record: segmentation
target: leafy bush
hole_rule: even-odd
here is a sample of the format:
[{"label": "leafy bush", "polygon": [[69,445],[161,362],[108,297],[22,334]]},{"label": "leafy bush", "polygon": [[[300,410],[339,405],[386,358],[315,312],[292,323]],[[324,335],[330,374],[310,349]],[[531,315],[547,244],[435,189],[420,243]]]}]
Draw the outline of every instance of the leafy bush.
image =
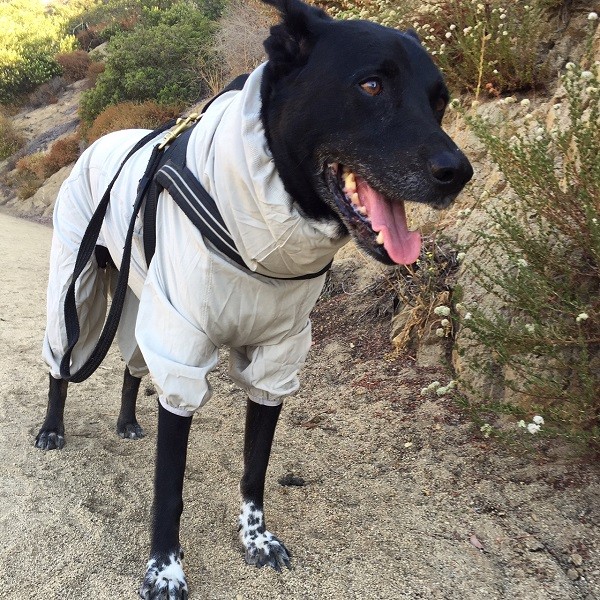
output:
[{"label": "leafy bush", "polygon": [[92,125],[85,133],[86,140],[91,143],[110,132],[124,129],[137,128],[154,129],[171,119],[180,115],[183,109],[183,105],[160,105],[152,101],[147,101],[143,103],[126,102],[108,107],[95,119]]},{"label": "leafy bush", "polygon": [[118,35],[111,40],[105,71],[99,76],[95,87],[84,94],[80,107],[81,119],[90,124],[107,106],[126,101],[154,100],[161,104],[186,103],[196,102],[203,92],[200,55],[208,49],[214,26],[201,11],[186,3],[179,3],[164,11],[148,11],[139,25],[131,33]]},{"label": "leafy bush", "polygon": [[[582,439],[600,449],[600,160],[600,67],[597,63],[587,71],[570,63],[564,76],[565,101],[553,107],[549,124],[536,123],[532,117],[527,133],[517,132],[509,119],[500,130],[480,117],[469,117],[470,124],[518,197],[518,201],[507,206],[491,206],[488,213],[496,226],[489,232],[479,232],[485,249],[482,263],[474,266],[474,274],[484,290],[500,299],[506,308],[493,314],[474,306],[464,323],[478,342],[490,351],[490,358],[473,366],[485,371],[510,393],[503,409],[516,414],[542,414],[546,419],[546,430],[562,435]],[[490,408],[490,402],[484,402],[483,408]]]},{"label": "leafy bush", "polygon": [[12,0],[0,3],[0,103],[6,104],[17,100],[22,95],[55,76],[60,74],[60,68],[53,58],[56,53],[73,50],[75,45],[75,37],[64,32],[65,19],[60,15],[46,9],[43,3],[36,0]]}]

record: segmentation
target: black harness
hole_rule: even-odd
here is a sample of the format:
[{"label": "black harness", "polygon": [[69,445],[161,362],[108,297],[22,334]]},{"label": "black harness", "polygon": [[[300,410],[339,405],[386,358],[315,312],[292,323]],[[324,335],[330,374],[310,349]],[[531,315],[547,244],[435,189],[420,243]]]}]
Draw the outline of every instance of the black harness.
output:
[{"label": "black harness", "polygon": [[[65,298],[64,310],[67,339],[67,348],[60,365],[61,378],[73,382],[82,382],[95,371],[107,354],[116,333],[127,291],[133,235],[137,215],[144,205],[143,228],[143,243],[146,262],[149,266],[155,251],[156,241],[156,211],[160,192],[165,188],[177,204],[202,234],[216,249],[242,268],[249,270],[239,253],[214,200],[186,166],[186,151],[190,135],[199,118],[179,122],[172,120],[141,139],[126,156],[107,188],[83,235],[75,264],[73,276]],[[154,147],[146,170],[138,185],[137,194],[125,241],[122,259],[116,286],[108,316],[95,348],[82,366],[74,373],[70,373],[71,355],[74,347],[79,339],[80,327],[76,308],[75,291],[76,282],[94,252],[98,253],[97,242],[110,199],[111,191],[124,165],[141,148],[167,130],[174,128],[185,133],[175,133]],[[217,97],[229,90],[241,90],[248,76],[243,75],[237,78],[203,108],[202,114]],[[322,275],[331,267],[331,262],[319,272],[292,278],[269,278],[295,280],[312,279]]]}]

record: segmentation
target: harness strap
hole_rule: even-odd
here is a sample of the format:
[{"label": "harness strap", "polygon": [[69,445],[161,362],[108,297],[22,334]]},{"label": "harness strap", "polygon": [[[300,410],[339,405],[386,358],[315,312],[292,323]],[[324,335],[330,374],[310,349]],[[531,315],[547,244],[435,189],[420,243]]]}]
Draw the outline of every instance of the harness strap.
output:
[{"label": "harness strap", "polygon": [[[162,189],[166,189],[175,202],[206,239],[221,253],[246,270],[250,270],[239,253],[222,217],[215,201],[199,181],[186,166],[186,155],[187,145],[193,130],[193,126],[175,140],[169,150],[169,154],[163,157],[148,193],[144,213],[144,246],[146,261],[149,266],[155,250],[156,209],[159,195]],[[300,276],[285,278],[259,274],[265,278],[290,281],[318,278],[329,270],[331,262],[319,271]]]},{"label": "harness strap", "polygon": [[168,191],[179,207],[202,234],[207,239],[222,253],[230,258],[246,270],[246,265],[236,249],[234,240],[230,235],[213,198],[209,195],[203,187],[187,168],[178,168],[170,159],[157,173],[155,181]]}]

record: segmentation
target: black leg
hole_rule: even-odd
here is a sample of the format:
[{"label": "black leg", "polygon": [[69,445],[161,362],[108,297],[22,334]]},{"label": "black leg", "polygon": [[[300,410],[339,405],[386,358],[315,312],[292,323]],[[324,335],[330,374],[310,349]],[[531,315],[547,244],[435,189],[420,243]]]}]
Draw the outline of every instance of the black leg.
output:
[{"label": "black leg", "polygon": [[49,390],[47,411],[44,423],[38,433],[35,443],[35,447],[46,450],[61,449],[65,446],[64,411],[67,394],[68,382],[61,379],[56,379],[50,375],[49,378]]},{"label": "black leg", "polygon": [[290,567],[290,554],[281,541],[266,529],[264,514],[264,491],[265,479],[275,431],[282,405],[273,407],[260,405],[248,399],[247,405],[245,439],[244,444],[244,471],[240,486],[242,501],[239,523],[240,538],[245,550],[246,563],[261,567],[267,565],[279,571],[284,566]]},{"label": "black leg", "polygon": [[139,424],[136,418],[136,404],[141,378],[135,377],[131,373],[126,365],[124,374],[121,401],[121,406],[116,428],[118,434],[121,438],[132,439],[138,439],[143,438],[145,434],[142,427]]},{"label": "black leg", "polygon": [[187,446],[192,418],[178,416],[171,413],[159,405],[156,463],[151,550],[146,573],[139,592],[141,598],[148,600],[158,599],[183,600],[188,599],[188,589],[181,562],[183,555],[179,540],[180,519],[183,508],[182,493],[187,451]]}]

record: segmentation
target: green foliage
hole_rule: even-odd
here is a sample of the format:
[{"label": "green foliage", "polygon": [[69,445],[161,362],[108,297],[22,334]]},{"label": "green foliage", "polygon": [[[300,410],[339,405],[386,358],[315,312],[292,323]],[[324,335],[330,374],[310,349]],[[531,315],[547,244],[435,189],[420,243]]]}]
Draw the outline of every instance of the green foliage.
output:
[{"label": "green foliage", "polygon": [[500,299],[506,308],[503,312],[490,315],[475,307],[464,322],[477,341],[491,351],[492,361],[481,367],[500,376],[502,385],[513,392],[513,399],[519,407],[542,414],[557,434],[580,438],[600,448],[600,160],[600,75],[597,63],[588,71],[569,63],[563,79],[566,100],[552,109],[554,125],[538,124],[530,117],[527,133],[516,131],[510,120],[499,130],[481,117],[468,117],[471,127],[486,147],[518,197],[518,201],[508,206],[491,206],[489,214],[495,225],[491,230],[480,234],[485,251],[483,260],[475,269],[476,278],[483,288]]},{"label": "green foliage", "polygon": [[65,33],[65,18],[61,15],[45,8],[39,0],[12,0],[0,3],[0,104],[13,102],[36,86],[60,74],[60,68],[53,58],[56,53],[72,51],[75,47],[75,38]]},{"label": "green foliage", "polygon": [[96,86],[83,96],[79,114],[86,123],[91,123],[107,106],[130,100],[135,101],[155,100],[162,104],[190,103],[197,100],[202,94],[201,66],[205,64],[214,24],[199,10],[190,4],[181,2],[175,4],[165,11],[145,10],[140,22],[133,31],[115,36],[110,42],[110,48],[105,70],[98,78]]}]

